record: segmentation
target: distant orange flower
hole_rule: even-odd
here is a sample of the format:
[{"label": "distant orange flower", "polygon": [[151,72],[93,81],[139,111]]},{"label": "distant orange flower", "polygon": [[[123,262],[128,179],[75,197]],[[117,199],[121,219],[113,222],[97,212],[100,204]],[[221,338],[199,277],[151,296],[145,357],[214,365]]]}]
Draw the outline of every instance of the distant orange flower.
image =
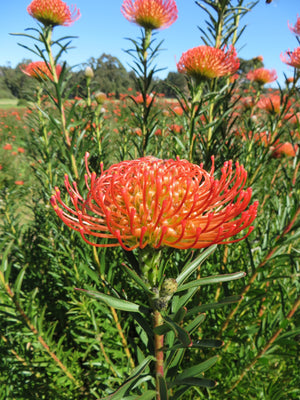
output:
[{"label": "distant orange flower", "polygon": [[230,75],[236,72],[239,67],[239,61],[235,50],[232,46],[227,51],[217,48],[203,45],[198,47],[193,48],[182,54],[182,55],[177,65],[178,72],[187,74],[197,79],[210,79]]},{"label": "distant orange flower", "polygon": [[155,29],[164,29],[170,26],[176,21],[178,16],[178,12],[175,0],[124,0],[121,9],[123,16],[129,21],[137,24],[146,29],[154,30]]},{"label": "distant orange flower", "polygon": [[75,7],[71,10],[68,5],[64,2],[60,0],[33,0],[27,8],[28,13],[34,18],[46,26],[56,26],[60,25],[64,26],[68,26],[80,18],[80,11]]},{"label": "distant orange flower", "polygon": [[[138,104],[143,104],[144,100],[142,94],[140,93],[138,94],[136,95],[138,96],[130,96],[133,101]],[[146,94],[146,104],[148,107],[153,100],[153,95],[150,95]]]},{"label": "distant orange flower", "polygon": [[[271,95],[267,97],[263,97],[258,101],[257,106],[261,109],[263,109],[269,113],[274,114],[275,114],[279,113],[281,108],[284,104],[281,103],[281,97],[278,95]],[[286,111],[287,111],[291,104],[291,103],[292,102],[288,101],[285,107],[286,107]]]},{"label": "distant orange flower", "polygon": [[296,68],[300,68],[300,47],[299,47],[295,49],[294,50],[293,52],[289,50],[283,54],[283,52],[280,56],[281,60],[286,64]]},{"label": "distant orange flower", "polygon": [[275,158],[279,158],[283,156],[291,157],[295,157],[296,153],[298,149],[298,145],[293,145],[293,144],[289,142],[287,142],[280,144],[273,148],[272,156]]},{"label": "distant orange flower", "polygon": [[275,81],[277,78],[277,74],[275,70],[271,70],[263,68],[259,68],[248,72],[247,76],[246,76],[248,80],[255,82],[256,82],[261,85]]},{"label": "distant orange flower", "polygon": [[291,32],[298,36],[300,36],[300,18],[297,14],[297,20],[295,25],[293,26],[289,24],[291,23],[288,23],[288,26]]},{"label": "distant orange flower", "polygon": [[[53,81],[55,79],[54,78],[50,69],[50,65],[42,61],[38,61],[36,62],[32,62],[28,65],[24,65],[21,69],[24,74],[31,77],[39,79],[45,79],[46,77]],[[56,72],[57,78],[58,78],[61,72],[62,68],[59,64],[56,67]]]},{"label": "distant orange flower", "polygon": [[[120,246],[127,251],[148,246],[155,248],[166,246],[182,249],[194,248],[198,249],[207,247],[215,243],[222,244],[236,242],[243,238],[231,238],[249,227],[246,237],[253,229],[252,223],[256,216],[258,204],[256,201],[247,209],[251,199],[252,192],[250,188],[244,190],[247,174],[243,167],[236,163],[234,172],[231,161],[225,163],[221,171],[221,176],[219,180],[214,179],[214,163],[209,173],[202,167],[183,160],[163,160],[151,157],[121,162],[112,166],[98,177],[87,168],[88,177],[86,181],[88,193],[85,199],[79,192],[76,183],[70,184],[68,176],[65,177],[65,185],[73,204],[73,209],[62,201],[58,187],[50,200],[55,211],[65,224],[79,233],[86,242],[97,247],[109,247]],[[90,236],[112,240],[110,243],[101,244],[89,241]]]},{"label": "distant orange flower", "polygon": [[15,184],[18,185],[23,185],[24,183],[24,181],[20,180],[15,181]]}]

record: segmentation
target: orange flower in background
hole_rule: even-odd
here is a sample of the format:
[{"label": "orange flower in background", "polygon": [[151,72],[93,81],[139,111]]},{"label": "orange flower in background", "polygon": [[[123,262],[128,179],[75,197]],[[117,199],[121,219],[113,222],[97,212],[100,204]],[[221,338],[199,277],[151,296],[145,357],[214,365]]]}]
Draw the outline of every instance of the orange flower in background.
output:
[{"label": "orange flower in background", "polygon": [[284,156],[291,157],[295,157],[296,153],[298,149],[298,145],[293,145],[293,144],[289,142],[287,142],[280,144],[273,148],[272,156],[275,158],[280,158]]},{"label": "orange flower in background", "polygon": [[[27,65],[23,66],[23,68],[21,68],[22,72],[28,76],[39,79],[43,79],[48,78],[53,81],[54,79],[53,75],[50,68],[50,65],[42,61],[36,61],[38,62],[33,62]],[[56,74],[58,78],[62,70],[62,66],[58,65],[56,67]]]},{"label": "orange flower in background", "polygon": [[286,64],[296,68],[300,68],[300,47],[299,47],[295,49],[294,50],[293,52],[289,50],[283,54],[283,52],[280,56],[281,60]]},{"label": "orange flower in background", "polygon": [[182,55],[177,65],[178,72],[186,74],[197,79],[211,79],[219,77],[226,76],[233,74],[239,69],[239,61],[235,50],[232,46],[227,51],[217,48],[203,45],[198,47],[193,48],[182,54]]},{"label": "orange flower in background", "polygon": [[123,16],[129,21],[135,23],[144,28],[152,30],[157,29],[164,29],[170,26],[176,21],[178,16],[178,12],[175,0],[124,0],[121,9]]},{"label": "orange flower in background", "polygon": [[277,74],[275,70],[270,70],[263,68],[259,68],[248,72],[247,76],[246,76],[248,80],[255,82],[256,82],[261,85],[275,81],[277,78]]},{"label": "orange flower in background", "polygon": [[281,106],[285,106],[286,112],[291,105],[291,103],[289,100],[285,105],[284,102],[284,98],[283,100],[283,104],[281,101],[281,97],[278,95],[271,95],[267,97],[263,97],[258,101],[257,105],[260,109],[264,109],[267,113],[275,114],[280,112]]},{"label": "orange flower in background", "polygon": [[68,5],[64,2],[60,0],[33,0],[27,8],[28,13],[34,18],[46,26],[56,26],[60,25],[64,26],[68,26],[80,18],[80,11],[75,7],[71,10]]},{"label": "orange flower in background", "polygon": [[295,25],[293,26],[289,24],[291,23],[288,23],[288,26],[291,32],[298,36],[300,36],[300,18],[297,14],[297,20]]},{"label": "orange flower in background", "polygon": [[[246,237],[253,229],[252,223],[256,216],[258,204],[256,201],[247,209],[251,199],[252,192],[251,188],[244,190],[247,174],[243,167],[236,163],[234,172],[231,161],[225,163],[221,171],[221,176],[219,180],[214,179],[214,163],[209,173],[202,167],[183,160],[162,160],[150,156],[134,160],[124,161],[114,165],[97,177],[95,172],[91,173],[87,167],[88,178],[86,182],[88,193],[85,199],[79,192],[76,183],[70,184],[68,176],[65,177],[65,185],[73,204],[73,209],[63,202],[58,187],[51,201],[53,208],[62,221],[75,231],[79,231],[83,239],[88,243],[98,247],[122,246],[126,251],[149,246],[155,248],[166,246],[182,249],[197,248],[205,248],[215,243],[220,244],[230,243],[242,240],[242,238],[231,239],[240,232],[249,227]],[[112,240],[112,243],[98,244],[89,240],[90,236]]]}]

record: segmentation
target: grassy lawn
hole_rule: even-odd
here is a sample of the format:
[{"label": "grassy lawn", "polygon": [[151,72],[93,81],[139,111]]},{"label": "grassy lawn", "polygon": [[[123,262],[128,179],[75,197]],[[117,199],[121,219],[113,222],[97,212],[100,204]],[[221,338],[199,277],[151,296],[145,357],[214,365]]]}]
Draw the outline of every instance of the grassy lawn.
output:
[{"label": "grassy lawn", "polygon": [[4,98],[0,99],[0,109],[4,109],[15,108],[21,108],[24,106],[19,107],[17,106],[18,100],[19,99],[9,99]]}]

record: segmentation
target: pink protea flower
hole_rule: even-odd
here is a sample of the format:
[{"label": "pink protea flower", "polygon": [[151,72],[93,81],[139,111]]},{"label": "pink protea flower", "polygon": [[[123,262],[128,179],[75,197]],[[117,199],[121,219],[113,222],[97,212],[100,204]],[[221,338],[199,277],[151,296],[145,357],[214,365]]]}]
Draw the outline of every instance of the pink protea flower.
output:
[{"label": "pink protea flower", "polygon": [[64,2],[60,0],[33,0],[27,8],[28,13],[34,18],[46,26],[56,26],[60,25],[64,26],[68,26],[70,25],[80,18],[80,11],[75,7],[71,10],[68,5]]},{"label": "pink protea flower", "polygon": [[291,66],[295,68],[300,68],[300,47],[299,47],[295,49],[294,50],[293,52],[289,50],[283,54],[283,52],[280,56],[281,60],[286,64]]},{"label": "pink protea flower", "polygon": [[123,16],[129,21],[135,23],[144,28],[152,30],[157,29],[164,29],[170,26],[176,21],[178,16],[178,12],[175,0],[124,0],[121,9]]},{"label": "pink protea flower", "polygon": [[288,26],[291,32],[298,36],[300,36],[300,18],[297,14],[297,20],[294,26],[290,25],[289,21],[288,23]]},{"label": "pink protea flower", "polygon": [[203,45],[198,47],[193,48],[182,54],[182,55],[177,65],[178,72],[187,74],[197,79],[211,79],[219,77],[226,76],[233,74],[239,69],[239,61],[235,49],[231,46],[226,53],[224,48],[222,49]]},{"label": "pink protea flower", "polygon": [[[35,62],[31,62],[30,64],[26,65],[21,68],[22,72],[28,76],[39,79],[43,79],[48,78],[53,81],[54,79],[53,75],[50,68],[50,65],[42,61],[39,61]],[[56,67],[56,72],[57,78],[59,77],[62,70],[62,66],[58,65]]]},{"label": "pink protea flower", "polygon": [[246,76],[248,80],[255,82],[256,82],[261,85],[262,85],[273,82],[277,79],[277,74],[275,70],[271,70],[263,68],[259,68],[248,72],[247,76]]},{"label": "pink protea flower", "polygon": [[[67,176],[65,178],[65,185],[74,207],[70,207],[63,202],[58,187],[51,199],[52,206],[62,221],[75,231],[79,231],[83,239],[88,243],[98,247],[122,246],[126,251],[149,246],[155,248],[166,246],[182,249],[197,248],[205,248],[215,243],[219,244],[232,243],[243,238],[231,238],[249,226],[246,236],[253,230],[252,223],[256,216],[258,203],[256,201],[248,208],[252,192],[251,188],[244,190],[247,174],[243,167],[236,163],[234,172],[231,161],[224,163],[219,181],[214,178],[214,162],[210,172],[185,160],[163,160],[152,157],[147,157],[123,162],[113,165],[106,171],[102,170],[101,174],[98,178],[95,172],[90,173],[87,164],[88,152],[86,158],[86,183],[88,192],[85,198],[79,193],[76,183],[71,185]],[[112,243],[100,244],[89,241],[90,236],[112,240]]]}]

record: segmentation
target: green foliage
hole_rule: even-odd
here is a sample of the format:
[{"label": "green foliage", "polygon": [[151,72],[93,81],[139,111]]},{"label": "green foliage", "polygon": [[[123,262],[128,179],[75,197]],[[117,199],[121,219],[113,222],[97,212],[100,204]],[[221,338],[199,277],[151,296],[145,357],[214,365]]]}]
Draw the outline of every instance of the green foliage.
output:
[{"label": "green foliage", "polygon": [[[158,391],[161,399],[268,399],[299,399],[299,296],[300,190],[298,137],[299,120],[292,120],[288,103],[299,112],[299,91],[296,81],[290,90],[271,92],[281,98],[281,106],[278,112],[268,112],[256,106],[262,91],[253,89],[243,76],[255,61],[241,63],[241,79],[232,84],[227,78],[205,82],[200,89],[197,83],[176,73],[168,74],[166,93],[176,95],[177,100],[166,100],[157,93],[147,103],[147,97],[162,84],[154,77],[158,69],[151,64],[159,55],[160,46],[154,40],[146,45],[143,35],[141,41],[131,40],[135,73],[128,73],[116,58],[105,54],[89,61],[95,75],[89,81],[82,71],[74,72],[64,63],[59,78],[35,80],[9,67],[1,69],[0,90],[6,90],[5,83],[15,96],[28,99],[28,109],[0,110],[1,219],[0,230],[0,399],[84,400],[89,399],[155,399]],[[147,155],[165,158],[188,158],[195,163],[203,162],[208,171],[214,154],[216,175],[225,160],[232,159],[243,164],[248,173],[246,186],[252,185],[252,197],[260,203],[253,233],[238,243],[210,246],[204,251],[165,249],[149,259],[138,251],[126,252],[117,247],[94,248],[57,218],[49,202],[56,187],[62,188],[65,174],[78,185],[73,188],[86,197],[85,152],[90,152],[89,170],[101,174],[100,160],[107,167],[121,160]],[[205,0],[205,7],[210,7],[207,39],[219,39],[226,43],[237,40],[239,17],[246,11],[239,0],[237,8],[231,10],[229,1],[214,2]],[[36,45],[32,50],[50,65],[52,73],[70,44],[70,38],[52,39],[51,30],[41,27],[30,31]],[[141,261],[157,272],[157,285],[153,288],[141,273]],[[274,149],[285,141],[295,148],[294,154],[276,155]],[[92,94],[94,90],[117,93],[98,103]],[[163,293],[163,285],[169,277],[176,287],[172,293]],[[245,86],[252,101],[250,109],[243,103]],[[164,374],[153,372],[162,354]],[[61,199],[69,205],[66,191],[61,189]],[[227,15],[222,25],[220,10]],[[142,102],[138,101],[136,90],[142,94]],[[60,50],[53,55],[52,47]]]}]

